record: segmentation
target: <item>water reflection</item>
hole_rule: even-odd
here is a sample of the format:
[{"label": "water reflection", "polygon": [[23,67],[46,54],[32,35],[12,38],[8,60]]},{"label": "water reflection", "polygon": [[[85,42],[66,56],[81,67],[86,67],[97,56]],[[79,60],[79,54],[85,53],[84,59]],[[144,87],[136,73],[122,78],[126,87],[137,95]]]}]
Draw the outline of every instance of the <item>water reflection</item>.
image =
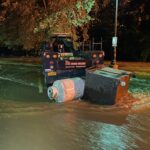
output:
[{"label": "water reflection", "polygon": [[[46,92],[42,94],[38,92],[39,68],[34,68],[18,66],[8,66],[3,67],[6,69],[0,74],[0,125],[0,149],[5,150],[24,150],[28,149],[37,150],[132,150],[136,149],[143,150],[149,150],[150,144],[150,107],[141,112],[141,103],[145,106],[150,106],[150,80],[145,78],[142,79],[138,78],[132,80],[129,89],[130,93],[139,100],[130,107],[126,109],[116,106],[99,106],[80,101],[76,101],[64,104],[55,104],[49,103],[46,94]],[[138,106],[137,111],[131,111]]]},{"label": "water reflection", "polygon": [[129,91],[134,97],[138,99],[133,105],[133,109],[143,109],[150,108],[150,81],[149,77],[148,79],[134,78],[136,79],[132,79],[131,82],[129,89]]},{"label": "water reflection", "polygon": [[129,128],[126,126],[122,126],[120,127],[113,125],[104,124],[101,129],[100,132],[100,139],[102,139],[100,143],[101,143],[102,150],[103,149],[109,149],[107,150],[115,149],[113,150],[118,149],[123,150],[136,148],[137,146],[135,141],[134,136],[132,132],[130,132]]}]

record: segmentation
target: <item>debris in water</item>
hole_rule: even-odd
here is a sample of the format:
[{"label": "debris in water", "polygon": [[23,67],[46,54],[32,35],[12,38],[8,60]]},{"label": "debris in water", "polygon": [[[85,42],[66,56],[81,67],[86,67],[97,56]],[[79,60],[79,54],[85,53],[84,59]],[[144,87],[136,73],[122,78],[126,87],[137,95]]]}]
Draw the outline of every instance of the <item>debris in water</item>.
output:
[{"label": "debris in water", "polygon": [[49,87],[47,91],[49,99],[51,100],[53,99],[57,101],[58,102],[63,102],[70,101],[76,99],[78,99],[82,97],[84,92],[85,82],[83,79],[76,77],[77,78],[72,78],[68,79],[58,80],[53,83],[53,86]]},{"label": "debris in water", "polygon": [[94,70],[87,70],[85,84],[85,98],[92,102],[100,104],[111,105],[115,104],[119,101],[123,99],[127,95],[128,87],[129,79],[130,81],[131,72],[129,72],[122,70],[115,69],[107,67],[100,69],[95,68]]}]

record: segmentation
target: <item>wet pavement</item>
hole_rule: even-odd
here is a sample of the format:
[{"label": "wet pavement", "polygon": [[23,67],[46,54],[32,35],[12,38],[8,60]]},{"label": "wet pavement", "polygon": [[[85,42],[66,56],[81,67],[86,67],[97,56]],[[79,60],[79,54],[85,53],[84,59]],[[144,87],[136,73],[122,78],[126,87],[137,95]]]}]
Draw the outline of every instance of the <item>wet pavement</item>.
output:
[{"label": "wet pavement", "polygon": [[[136,149],[141,150],[149,150],[150,144],[150,72],[140,72],[136,78],[131,80],[131,83],[129,89],[129,93],[132,95],[127,103],[113,106],[103,106],[91,104],[84,101],[77,100],[72,102],[60,104],[50,103],[46,94],[46,87],[44,86],[41,66],[36,65],[13,63],[1,63],[0,64],[0,150],[132,150]],[[134,96],[134,101],[131,103],[132,96]]]}]

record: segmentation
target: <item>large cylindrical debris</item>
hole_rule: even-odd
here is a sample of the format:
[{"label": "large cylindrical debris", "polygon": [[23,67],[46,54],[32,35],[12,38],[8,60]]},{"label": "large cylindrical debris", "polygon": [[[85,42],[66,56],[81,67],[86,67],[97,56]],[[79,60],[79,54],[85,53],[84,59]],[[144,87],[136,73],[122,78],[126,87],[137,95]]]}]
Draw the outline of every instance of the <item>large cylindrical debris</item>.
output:
[{"label": "large cylindrical debris", "polygon": [[49,99],[52,100],[54,99],[55,100],[58,102],[63,102],[70,101],[76,99],[78,99],[82,97],[84,93],[85,81],[83,79],[76,77],[77,78],[72,78],[68,79],[58,80],[53,83],[53,86],[49,87],[47,91]]}]

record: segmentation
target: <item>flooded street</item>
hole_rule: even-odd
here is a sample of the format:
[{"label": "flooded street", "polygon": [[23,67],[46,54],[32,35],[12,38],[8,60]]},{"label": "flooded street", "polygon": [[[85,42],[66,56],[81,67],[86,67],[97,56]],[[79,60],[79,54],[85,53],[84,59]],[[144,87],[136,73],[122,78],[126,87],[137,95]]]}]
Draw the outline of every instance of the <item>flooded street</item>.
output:
[{"label": "flooded street", "polygon": [[84,101],[75,101],[67,103],[58,104],[49,102],[46,92],[46,87],[44,86],[41,66],[38,65],[22,64],[17,63],[11,64],[0,62],[0,150],[136,150],[149,150],[150,146],[150,71],[137,71],[137,78],[132,79],[129,89],[129,93],[137,100],[130,104],[129,103],[117,106],[103,106],[91,104]]}]

